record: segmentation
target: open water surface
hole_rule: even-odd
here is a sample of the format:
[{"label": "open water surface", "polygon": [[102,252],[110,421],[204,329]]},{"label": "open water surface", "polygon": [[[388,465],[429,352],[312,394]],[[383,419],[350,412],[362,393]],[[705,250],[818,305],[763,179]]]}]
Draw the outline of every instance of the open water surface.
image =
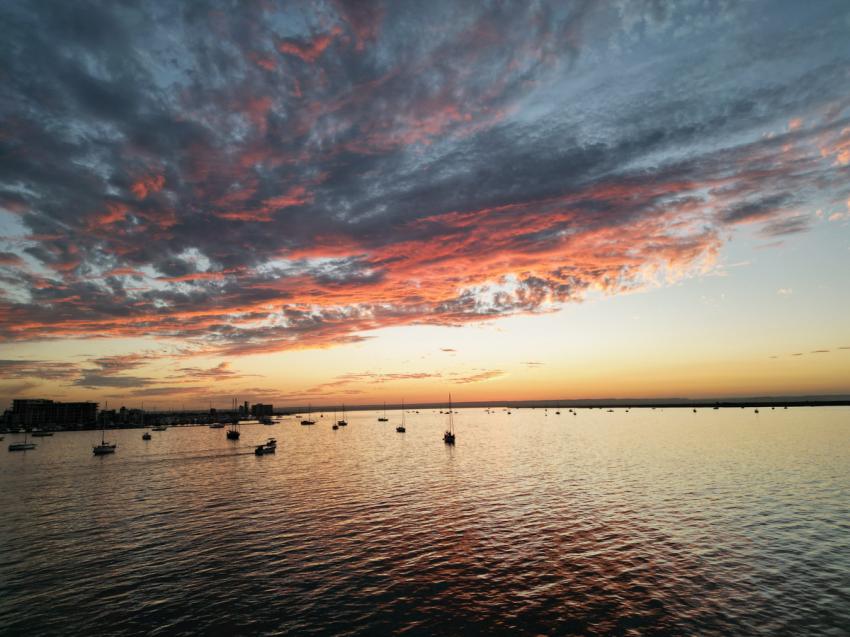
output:
[{"label": "open water surface", "polygon": [[[349,427],[331,431],[331,413],[309,428],[291,417],[274,426],[244,425],[240,442],[226,441],[224,429],[170,428],[142,442],[140,429],[106,432],[119,446],[115,456],[94,457],[90,451],[100,432],[67,432],[40,439],[34,452],[7,452],[7,444],[23,437],[7,434],[0,450],[0,635],[387,634],[849,635],[850,628],[850,408],[748,409],[578,410],[575,416],[562,407],[560,416],[553,410],[458,410],[456,447],[446,447],[441,440],[445,417],[435,412],[408,413],[407,434],[395,433],[399,411],[380,424],[374,412],[348,413]],[[251,445],[276,436],[278,454],[256,458]]]}]

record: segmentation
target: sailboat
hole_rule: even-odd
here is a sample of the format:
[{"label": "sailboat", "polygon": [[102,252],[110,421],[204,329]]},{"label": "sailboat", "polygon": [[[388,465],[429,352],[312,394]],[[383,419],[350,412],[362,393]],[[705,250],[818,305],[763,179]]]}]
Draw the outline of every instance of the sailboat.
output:
[{"label": "sailboat", "polygon": [[239,427],[239,418],[238,411],[236,405],[236,400],[234,397],[233,402],[233,407],[234,413],[233,420],[230,425],[227,431],[226,436],[227,440],[239,440],[241,433]]},{"label": "sailboat", "polygon": [[453,421],[453,412],[451,398],[451,394],[449,394],[448,426],[447,430],[445,431],[443,439],[446,444],[453,445],[455,444],[455,435]]},{"label": "sailboat", "polygon": [[104,455],[114,453],[118,445],[114,443],[110,443],[105,440],[105,421],[102,425],[102,438],[100,444],[93,446],[93,451],[94,455]]},{"label": "sailboat", "polygon": [[396,427],[396,431],[400,433],[404,433],[406,432],[405,421],[405,417],[404,400],[402,400],[402,420],[401,424]]},{"label": "sailboat", "polygon": [[345,406],[343,402],[342,409],[342,419],[338,421],[337,420],[337,425],[341,427],[343,426],[347,426],[348,423],[345,419]]},{"label": "sailboat", "polygon": [[379,419],[376,419],[380,422],[387,422],[388,418],[386,416],[386,403],[384,403],[383,416],[377,418]]},{"label": "sailboat", "polygon": [[311,406],[312,405],[308,404],[307,416],[305,419],[301,420],[301,425],[314,425],[316,421],[311,418]]},{"label": "sailboat", "polygon": [[8,449],[10,451],[20,451],[31,450],[36,448],[36,443],[32,443],[27,441],[28,432],[24,431],[25,435],[24,442],[20,443],[13,443],[9,444]]},{"label": "sailboat", "polygon": [[339,426],[336,417],[336,408],[334,408],[334,414],[332,422],[333,422],[332,427],[333,430],[338,430]]}]

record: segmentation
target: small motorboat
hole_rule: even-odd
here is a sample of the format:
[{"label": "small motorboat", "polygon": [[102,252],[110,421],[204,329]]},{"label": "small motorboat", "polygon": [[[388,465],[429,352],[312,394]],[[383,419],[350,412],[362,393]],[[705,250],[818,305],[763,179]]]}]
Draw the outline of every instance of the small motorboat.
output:
[{"label": "small motorboat", "polygon": [[152,427],[151,426],[151,431],[158,431],[156,432],[166,431],[167,427],[168,426],[164,425],[160,424],[161,425],[156,425]]},{"label": "small motorboat", "polygon": [[52,437],[54,434],[54,432],[50,431],[37,430],[33,430],[31,434],[33,438],[34,437]]},{"label": "small motorboat", "polygon": [[273,438],[269,438],[265,444],[258,445],[255,449],[255,455],[261,455],[272,454],[276,452],[276,440]]},{"label": "small motorboat", "polygon": [[263,425],[270,426],[275,424],[275,422],[269,417],[261,417],[257,420]]},{"label": "small motorboat", "polygon": [[218,422],[213,423],[209,424],[209,428],[218,429],[223,428],[225,427],[224,423]]},{"label": "small motorboat", "polygon": [[146,432],[142,435],[142,439],[148,441],[152,439],[150,432]]}]

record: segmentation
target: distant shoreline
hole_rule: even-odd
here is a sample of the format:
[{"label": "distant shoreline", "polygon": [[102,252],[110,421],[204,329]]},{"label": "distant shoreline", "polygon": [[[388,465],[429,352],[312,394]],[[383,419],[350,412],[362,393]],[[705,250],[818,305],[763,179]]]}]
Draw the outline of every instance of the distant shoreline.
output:
[{"label": "distant shoreline", "polygon": [[[452,407],[457,408],[564,409],[576,408],[585,409],[620,408],[650,409],[665,408],[727,408],[790,407],[850,406],[850,397],[836,399],[743,399],[705,400],[671,399],[656,400],[636,399],[571,400],[468,402],[455,402]],[[444,403],[405,403],[405,410],[435,409],[442,410],[448,406]],[[384,405],[345,406],[347,411],[383,411]],[[331,406],[312,406],[312,412],[330,412],[339,407]],[[288,410],[275,410],[276,414],[287,415],[300,413],[305,410]],[[388,404],[386,410],[401,410],[401,404]]]},{"label": "distant shoreline", "polygon": [[[626,399],[531,401],[462,402],[453,404],[453,408],[460,409],[540,410],[645,409],[729,409],[762,408],[781,409],[805,407],[837,407],[850,406],[850,396],[830,399],[804,398],[755,398],[712,400],[666,399],[660,400]],[[111,426],[107,424],[106,429],[145,429],[156,423],[165,422],[171,427],[209,426],[209,411],[182,410],[146,412],[146,424],[117,423]],[[404,404],[408,412],[422,410],[444,410],[446,405],[439,403]],[[59,427],[43,426],[45,431],[85,431],[101,429],[101,425],[90,424],[77,427]],[[386,408],[382,405],[345,406],[347,412],[382,411]],[[275,409],[275,417],[295,416],[305,413],[306,409]],[[312,413],[320,415],[329,414],[340,409],[336,406],[313,406]],[[231,412],[218,410],[217,414],[222,421],[230,416]],[[386,409],[390,411],[401,409],[401,405],[387,404]],[[195,422],[168,422],[180,418],[192,418]],[[246,418],[244,424],[261,424],[253,418]],[[1,432],[7,435],[17,433],[13,427]]]}]

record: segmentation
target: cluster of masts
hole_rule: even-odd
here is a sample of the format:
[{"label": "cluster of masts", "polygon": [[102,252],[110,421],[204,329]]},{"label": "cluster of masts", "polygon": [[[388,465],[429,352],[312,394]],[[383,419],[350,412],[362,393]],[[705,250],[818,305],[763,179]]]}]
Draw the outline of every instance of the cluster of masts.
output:
[{"label": "cluster of masts", "polygon": [[[92,446],[94,455],[105,455],[115,453],[118,445],[106,440],[105,435],[105,421],[102,426],[101,442]],[[454,445],[456,437],[454,427],[451,395],[449,395],[448,423],[443,439],[446,444]],[[227,426],[226,436],[228,440],[239,440],[241,435],[239,417],[235,416]],[[9,451],[20,451],[36,449],[37,444],[28,441],[29,432],[25,432],[24,442],[9,444]],[[256,447],[255,454],[260,455],[275,453],[277,444],[275,438],[269,438],[267,442]],[[332,422],[332,429],[337,430],[348,425],[345,415],[345,405],[342,404],[342,416],[339,420],[335,410]],[[402,399],[401,421],[396,428],[397,433],[406,433],[406,423],[404,402]],[[148,441],[152,439],[151,431],[166,431],[167,425],[160,424],[152,427],[150,431],[146,431],[142,435],[143,440]],[[308,426],[316,424],[316,420],[312,418],[312,407],[308,405],[307,416],[300,421],[302,425]],[[258,421],[265,425],[271,425],[277,422],[270,418],[260,417]],[[386,413],[386,403],[384,403],[383,415],[378,417],[378,422],[389,422]],[[210,428],[224,428],[226,423],[214,422],[209,425]],[[34,431],[32,436],[47,435],[52,435],[52,432],[42,432]],[[237,400],[233,398],[233,412],[237,411]]]},{"label": "cluster of masts", "polygon": [[[28,440],[30,434],[34,437],[42,437],[53,436],[53,432],[35,429],[31,431],[21,430],[25,435],[23,442],[9,443],[8,451],[24,451],[36,449],[37,444]],[[451,394],[448,396],[448,410],[439,412],[447,414],[447,427],[442,437],[446,445],[454,445],[456,440],[453,416],[455,412],[452,406]],[[227,428],[226,438],[230,440],[239,440],[241,434],[239,418],[236,414],[229,423],[215,422],[210,424],[209,428]],[[118,445],[105,439],[105,422],[101,432],[101,442],[92,446],[93,454],[98,456],[115,453]],[[275,438],[269,438],[266,443],[256,446],[255,455],[275,453],[277,444]],[[347,426],[345,405],[343,403],[341,419],[337,419],[337,413],[335,409],[332,423],[332,430]],[[406,433],[405,403],[402,399],[401,408],[401,421],[396,427],[396,433]],[[163,424],[156,424],[142,435],[143,440],[148,441],[152,439],[150,431],[162,432],[168,428]],[[300,421],[301,425],[315,425],[316,421],[312,416],[312,406],[308,405],[306,417]],[[272,425],[277,422],[270,417],[262,416],[257,419],[262,425]],[[389,422],[386,413],[386,403],[384,403],[383,413],[376,419],[380,422]],[[237,400],[233,398],[233,412],[237,413]],[[502,409],[510,416],[512,407],[506,407]],[[569,408],[567,412],[577,415],[575,409]],[[486,408],[485,413],[493,413],[493,408]],[[561,415],[560,408],[556,408],[555,415]],[[589,409],[602,409],[602,407],[589,407]],[[606,412],[614,412],[614,409],[608,408]],[[758,414],[760,410],[756,408],[753,413]],[[720,406],[714,405],[713,409],[718,410]],[[625,407],[625,412],[629,412],[629,408]],[[696,413],[698,409],[694,408],[692,412]],[[0,442],[4,439],[0,434]],[[788,409],[787,404],[783,409]]]}]

